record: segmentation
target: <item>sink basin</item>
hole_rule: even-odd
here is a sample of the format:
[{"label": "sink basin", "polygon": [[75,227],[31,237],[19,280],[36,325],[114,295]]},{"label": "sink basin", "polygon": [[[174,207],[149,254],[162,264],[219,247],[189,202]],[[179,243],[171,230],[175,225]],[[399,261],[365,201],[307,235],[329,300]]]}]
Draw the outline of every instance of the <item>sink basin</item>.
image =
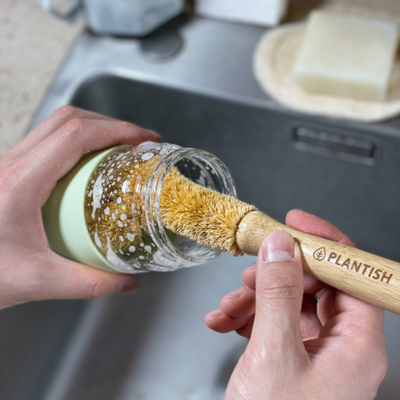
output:
[{"label": "sink basin", "polygon": [[91,302],[73,336],[56,374],[47,390],[45,399],[83,399],[153,399],[174,400],[178,398],[187,399],[221,399],[233,364],[230,359],[243,349],[247,341],[235,334],[219,335],[207,329],[203,321],[206,313],[218,307],[220,296],[240,284],[240,276],[244,267],[251,264],[252,258],[238,259],[225,256],[201,268],[184,269],[173,273],[151,273],[139,276],[141,287],[137,293],[130,295],[117,295]]},{"label": "sink basin", "polygon": [[[299,208],[330,220],[365,250],[400,261],[400,221],[398,172],[400,168],[400,121],[395,119],[379,124],[361,124],[303,115],[282,108],[261,92],[252,75],[251,60],[253,49],[263,32],[260,28],[197,18],[192,19],[180,18],[158,32],[161,36],[171,31],[184,44],[175,53],[163,50],[168,57],[153,57],[161,46],[148,50],[157,40],[157,33],[144,45],[142,40],[95,36],[85,31],[70,53],[34,120],[34,126],[63,104],[70,104],[132,122],[161,133],[164,141],[207,150],[217,155],[227,164],[235,180],[240,198],[255,205],[281,222],[290,209]],[[240,285],[242,270],[255,262],[253,257],[235,258],[224,254],[207,265],[168,273],[148,273],[140,276],[141,289],[133,295],[115,295],[95,301],[53,301],[22,305],[0,312],[0,398],[14,400],[42,399],[47,400],[146,400],[221,400],[232,368],[245,347],[247,341],[234,334],[221,335],[208,330],[203,323],[204,314],[218,307],[221,296]],[[394,400],[399,398],[400,382],[397,377],[400,366],[400,317],[386,313],[386,337],[390,362],[389,371],[376,399]]]}]

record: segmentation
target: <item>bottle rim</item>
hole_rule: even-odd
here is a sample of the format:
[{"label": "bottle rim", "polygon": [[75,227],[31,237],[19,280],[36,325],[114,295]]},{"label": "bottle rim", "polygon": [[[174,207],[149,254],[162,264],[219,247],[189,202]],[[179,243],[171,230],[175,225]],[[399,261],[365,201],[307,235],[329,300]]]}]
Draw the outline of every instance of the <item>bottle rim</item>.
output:
[{"label": "bottle rim", "polygon": [[[169,271],[176,269],[198,265],[207,263],[219,255],[220,251],[201,245],[200,250],[196,255],[187,255],[176,247],[169,238],[163,226],[160,207],[159,208],[162,188],[166,177],[170,170],[181,160],[186,159],[198,165],[201,163],[208,167],[212,174],[217,178],[222,189],[220,192],[231,196],[237,198],[236,188],[234,182],[228,169],[224,163],[214,155],[208,152],[191,148],[182,148],[180,147],[161,158],[153,173],[146,179],[144,194],[144,207],[147,226],[150,234],[158,249],[162,251],[163,255],[170,263]],[[210,172],[206,169],[204,170],[209,182],[213,183]],[[215,186],[210,188],[215,190]]]}]

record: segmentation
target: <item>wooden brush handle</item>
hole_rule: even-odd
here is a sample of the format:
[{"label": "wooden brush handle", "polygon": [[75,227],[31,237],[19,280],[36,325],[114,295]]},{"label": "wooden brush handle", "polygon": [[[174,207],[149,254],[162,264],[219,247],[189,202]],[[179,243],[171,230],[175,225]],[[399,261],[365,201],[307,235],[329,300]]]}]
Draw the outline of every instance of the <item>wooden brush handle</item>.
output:
[{"label": "wooden brush handle", "polygon": [[302,250],[303,266],[304,272],[327,284],[372,304],[400,315],[400,263],[395,262],[354,248],[298,231],[276,221],[259,211],[248,213],[239,224],[236,238],[239,248],[248,255],[256,255],[265,237],[274,230],[284,230],[290,233],[299,244]]}]

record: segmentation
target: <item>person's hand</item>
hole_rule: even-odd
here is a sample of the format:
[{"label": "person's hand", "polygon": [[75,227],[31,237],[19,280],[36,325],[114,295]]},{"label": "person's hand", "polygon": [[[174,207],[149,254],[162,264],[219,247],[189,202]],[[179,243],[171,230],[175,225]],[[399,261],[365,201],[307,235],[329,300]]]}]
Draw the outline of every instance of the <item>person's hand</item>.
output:
[{"label": "person's hand", "polygon": [[[374,398],[387,370],[387,359],[383,329],[384,311],[315,280],[302,272],[300,248],[289,234],[283,231],[275,231],[266,238],[259,253],[256,265],[244,271],[243,276],[244,285],[236,291],[229,294],[222,299],[220,309],[206,316],[206,323],[210,328],[219,332],[236,331],[250,340],[230,379],[224,400],[294,399],[299,400],[365,400]],[[287,217],[288,226],[347,245],[355,246],[348,238],[326,221],[298,210],[292,210]]]},{"label": "person's hand", "polygon": [[50,299],[97,298],[110,293],[131,291],[137,288],[138,282],[133,276],[128,275],[107,273],[66,259],[53,252],[49,247],[42,222],[41,209],[54,188],[58,180],[71,170],[87,150],[97,150],[121,144],[138,144],[144,141],[160,141],[159,135],[126,122],[119,121],[97,114],[68,106],[64,106],[51,115],[12,149],[0,157],[0,309],[28,301]]}]

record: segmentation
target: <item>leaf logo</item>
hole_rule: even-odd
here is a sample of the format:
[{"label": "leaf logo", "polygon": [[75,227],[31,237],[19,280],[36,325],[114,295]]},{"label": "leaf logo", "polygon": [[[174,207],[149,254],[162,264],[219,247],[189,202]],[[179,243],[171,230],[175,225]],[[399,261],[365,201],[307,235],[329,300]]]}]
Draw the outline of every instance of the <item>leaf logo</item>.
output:
[{"label": "leaf logo", "polygon": [[325,247],[320,247],[322,248],[318,248],[313,254],[313,256],[316,260],[320,261],[324,260],[325,256],[326,256],[326,252]]}]

